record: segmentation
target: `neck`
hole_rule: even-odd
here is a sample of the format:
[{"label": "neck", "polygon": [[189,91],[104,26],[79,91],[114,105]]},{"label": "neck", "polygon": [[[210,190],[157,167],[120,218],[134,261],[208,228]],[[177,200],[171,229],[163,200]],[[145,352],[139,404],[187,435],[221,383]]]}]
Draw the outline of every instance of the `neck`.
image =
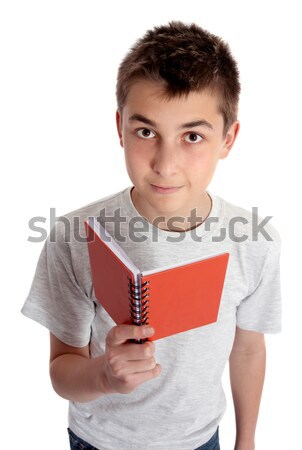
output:
[{"label": "neck", "polygon": [[183,211],[174,211],[167,214],[165,211],[158,211],[148,210],[148,213],[140,208],[140,203],[137,198],[137,193],[134,187],[131,192],[132,200],[135,207],[141,215],[145,217],[153,226],[166,231],[185,232],[193,229],[201,225],[207,218],[210,214],[212,207],[212,202],[211,198],[207,192],[202,193],[198,204],[185,212]]},{"label": "neck", "polygon": [[170,217],[166,217],[157,225],[155,217],[155,223],[152,222],[155,226],[166,231],[184,232],[189,231],[196,228],[202,224],[206,220],[210,214],[212,207],[212,201],[210,196],[206,192],[201,207],[192,209],[185,218],[183,215],[182,217],[173,215]]}]

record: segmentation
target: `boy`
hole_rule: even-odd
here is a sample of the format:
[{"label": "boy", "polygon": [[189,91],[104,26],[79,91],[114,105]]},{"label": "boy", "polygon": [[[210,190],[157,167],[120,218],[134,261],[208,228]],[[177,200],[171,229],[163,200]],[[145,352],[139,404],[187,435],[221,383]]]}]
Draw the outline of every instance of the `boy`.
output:
[{"label": "boy", "polygon": [[[127,170],[133,186],[64,216],[55,226],[42,251],[30,292],[21,312],[49,328],[51,341],[50,374],[54,390],[69,401],[69,434],[71,449],[143,449],[219,450],[218,427],[225,410],[225,399],[221,384],[221,376],[228,359],[236,419],[235,450],[253,450],[255,446],[255,431],[265,371],[265,350],[264,333],[280,332],[279,241],[278,233],[249,212],[231,204],[207,191],[218,161],[227,157],[238,135],[239,127],[237,112],[240,88],[238,68],[227,45],[220,39],[194,24],[186,25],[180,22],[171,22],[147,32],[131,49],[120,65],[117,82],[117,104],[116,123],[121,146],[124,150]],[[152,324],[139,327],[115,324],[94,296],[86,241],[78,237],[85,235],[84,222],[90,216],[96,216],[141,270],[145,270],[192,259],[198,256],[229,252],[230,258],[217,322],[138,346],[130,340],[153,335]],[[132,220],[139,221],[141,231],[137,234],[145,239],[133,239]]]}]

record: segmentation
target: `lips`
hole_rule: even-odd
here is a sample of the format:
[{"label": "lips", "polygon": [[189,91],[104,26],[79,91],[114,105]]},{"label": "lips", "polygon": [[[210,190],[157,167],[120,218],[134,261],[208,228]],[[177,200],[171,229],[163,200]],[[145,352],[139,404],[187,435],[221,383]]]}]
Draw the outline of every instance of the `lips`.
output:
[{"label": "lips", "polygon": [[152,184],[151,185],[153,190],[158,193],[165,194],[173,193],[178,191],[181,187],[182,186],[160,186]]}]

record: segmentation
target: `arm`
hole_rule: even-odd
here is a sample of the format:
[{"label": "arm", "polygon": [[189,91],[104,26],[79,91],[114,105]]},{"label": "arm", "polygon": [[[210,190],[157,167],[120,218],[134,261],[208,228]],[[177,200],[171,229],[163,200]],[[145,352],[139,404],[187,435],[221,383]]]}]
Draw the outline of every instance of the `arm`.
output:
[{"label": "arm", "polygon": [[105,354],[95,358],[90,357],[89,345],[82,348],[78,348],[67,345],[51,334],[50,339],[50,375],[53,388],[61,397],[78,402],[88,402],[94,400],[100,396],[117,392],[122,393],[132,392],[138,385],[155,377],[160,374],[160,367],[155,361],[154,354],[155,348],[153,342],[149,341],[141,345],[127,342],[131,339],[137,339],[149,336],[143,332],[147,327],[140,327],[129,325],[118,325],[110,330],[106,339],[106,349]]},{"label": "arm", "polygon": [[230,379],[234,405],[236,422],[236,437],[235,450],[255,450],[255,433],[265,374],[266,353],[264,335],[256,332],[243,330],[237,327],[232,351],[229,359]]}]

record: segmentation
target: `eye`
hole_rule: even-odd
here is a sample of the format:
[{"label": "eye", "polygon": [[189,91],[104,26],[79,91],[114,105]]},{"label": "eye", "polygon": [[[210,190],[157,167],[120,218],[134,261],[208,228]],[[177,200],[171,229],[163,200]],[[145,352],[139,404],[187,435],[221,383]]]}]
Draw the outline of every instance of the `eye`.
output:
[{"label": "eye", "polygon": [[[152,131],[146,128],[140,128],[142,129],[138,129],[136,133],[140,138],[145,139],[150,139],[154,137],[155,135],[156,134]],[[152,135],[153,133],[153,137]]]},{"label": "eye", "polygon": [[194,143],[199,143],[205,139],[200,135],[196,133],[190,132],[191,133],[187,133],[185,137],[185,141],[189,143],[196,144]]}]

